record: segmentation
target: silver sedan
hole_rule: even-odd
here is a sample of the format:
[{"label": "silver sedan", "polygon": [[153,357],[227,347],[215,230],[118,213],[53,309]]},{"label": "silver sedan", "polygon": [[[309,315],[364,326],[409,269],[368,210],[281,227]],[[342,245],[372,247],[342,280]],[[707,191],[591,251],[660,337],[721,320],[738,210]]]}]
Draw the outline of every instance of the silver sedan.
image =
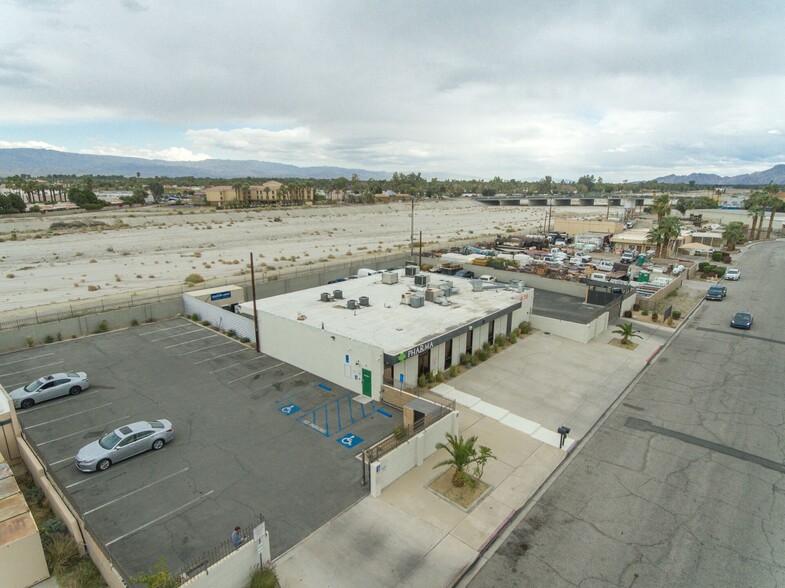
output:
[{"label": "silver sedan", "polygon": [[38,403],[58,397],[68,395],[76,395],[90,387],[86,372],[73,372],[71,373],[58,373],[42,377],[23,387],[13,390],[9,394],[16,408],[29,408]]},{"label": "silver sedan", "polygon": [[113,464],[149,450],[159,450],[168,442],[172,440],[174,435],[172,423],[164,419],[149,421],[142,421],[123,426],[107,434],[101,438],[81,448],[76,457],[76,467],[84,472],[103,471],[107,469]]}]

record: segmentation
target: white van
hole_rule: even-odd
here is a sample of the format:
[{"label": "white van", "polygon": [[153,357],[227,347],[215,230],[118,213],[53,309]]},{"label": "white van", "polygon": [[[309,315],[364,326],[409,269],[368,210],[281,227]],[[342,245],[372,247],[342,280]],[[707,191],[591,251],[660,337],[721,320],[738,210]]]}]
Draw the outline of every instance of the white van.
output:
[{"label": "white van", "polygon": [[612,261],[604,260],[600,260],[592,264],[595,269],[601,271],[613,271],[614,267],[614,263]]}]

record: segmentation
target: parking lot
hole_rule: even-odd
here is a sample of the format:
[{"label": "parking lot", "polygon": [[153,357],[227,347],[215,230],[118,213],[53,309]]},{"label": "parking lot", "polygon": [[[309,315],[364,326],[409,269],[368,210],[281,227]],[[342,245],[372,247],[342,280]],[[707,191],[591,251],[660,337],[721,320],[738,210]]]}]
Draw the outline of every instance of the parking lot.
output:
[{"label": "parking lot", "polygon": [[[199,558],[202,553],[227,540],[235,525],[250,525],[262,514],[270,531],[272,556],[276,557],[369,492],[360,482],[362,471],[358,453],[389,434],[401,420],[400,413],[372,402],[364,405],[352,401],[349,391],[252,349],[210,329],[184,319],[174,319],[17,352],[0,356],[0,382],[8,392],[43,375],[65,371],[86,371],[91,387],[77,396],[66,396],[17,412],[26,437],[46,463],[52,475],[117,562],[131,575],[149,569],[163,556],[170,570],[177,570]],[[150,451],[111,466],[107,471],[87,474],[78,471],[73,460],[79,448],[115,428],[134,421],[164,418],[172,421],[176,437],[160,451]]]}]

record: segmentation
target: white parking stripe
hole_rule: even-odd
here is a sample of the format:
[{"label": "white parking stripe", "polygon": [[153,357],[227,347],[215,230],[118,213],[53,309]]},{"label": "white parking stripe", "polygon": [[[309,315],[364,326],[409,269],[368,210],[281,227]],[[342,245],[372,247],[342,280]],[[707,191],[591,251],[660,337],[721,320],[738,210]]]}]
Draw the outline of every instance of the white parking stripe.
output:
[{"label": "white parking stripe", "polygon": [[78,482],[73,483],[69,485],[65,486],[66,490],[76,486],[89,481],[93,478],[92,477],[88,478],[87,477]]},{"label": "white parking stripe", "polygon": [[251,394],[260,390],[262,390],[266,388],[271,387],[278,383],[294,378],[307,372],[303,371],[300,371],[300,372],[286,378],[277,381],[273,383],[266,386],[263,386],[262,388],[249,391],[247,394]]},{"label": "white parking stripe", "polygon": [[[39,447],[47,444],[65,439],[83,433],[94,430],[96,427],[90,427],[92,428],[85,429],[57,438],[42,442],[37,444]],[[122,417],[115,419],[97,426],[105,427],[107,425],[114,422],[125,419],[130,418],[130,414]]]},{"label": "white parking stripe", "polygon": [[213,348],[222,346],[235,343],[232,341],[226,341],[212,346],[204,347],[184,353],[177,356],[182,357],[196,352],[205,351]]},{"label": "white parking stripe", "polygon": [[171,348],[189,344],[198,341],[210,338],[216,337],[219,335],[217,334],[213,334],[202,337],[171,345],[164,347],[164,349],[169,349]]},{"label": "white parking stripe", "polygon": [[202,360],[193,363],[196,365],[222,357],[230,355],[244,351],[248,351],[250,349],[239,349],[234,351],[226,353],[212,357]]},{"label": "white parking stripe", "polygon": [[43,354],[30,358],[16,360],[3,363],[0,363],[0,367],[1,367],[15,363],[19,363],[20,362],[36,360],[42,357],[44,357],[54,355],[54,353],[45,353],[47,354]]},{"label": "white parking stripe", "polygon": [[53,466],[58,464],[63,463],[70,460],[74,460],[75,458],[75,456],[71,456],[69,457],[64,459],[49,463],[49,466]]},{"label": "white parking stripe", "polygon": [[113,404],[113,402],[109,402],[104,404],[93,407],[92,408],[77,412],[70,415],[61,417],[33,425],[23,426],[24,429],[30,429],[34,428],[55,422],[71,418],[74,416],[102,408]]},{"label": "white parking stripe", "polygon": [[237,381],[256,375],[260,374],[273,369],[280,366],[285,364],[282,362],[256,372],[251,373],[227,382],[227,384],[231,384]]},{"label": "white parking stripe", "polygon": [[167,331],[178,328],[183,328],[189,325],[186,324],[180,324],[178,325],[166,328],[153,330],[151,331],[140,333],[138,334],[141,336]]},{"label": "white parking stripe", "polygon": [[[243,362],[237,362],[239,363],[231,364],[231,365],[216,369],[208,373],[212,374],[216,373],[220,371],[241,365],[243,365]],[[248,361],[253,361],[259,359],[261,359],[267,357],[266,355],[262,355],[255,357]]]},{"label": "white parking stripe", "polygon": [[171,338],[179,337],[184,335],[202,331],[204,329],[195,329],[191,331],[187,331],[164,337],[157,339],[150,340],[150,342],[156,342],[164,340]]},{"label": "white parking stripe", "polygon": [[107,547],[142,530],[179,511],[205,498],[214,492],[213,489],[197,498],[188,502],[181,506],[133,530],[110,541],[105,544]]},{"label": "white parking stripe", "polygon": [[134,490],[92,509],[81,513],[85,516],[128,497],[129,497],[141,491],[189,470],[187,467],[179,471],[171,474],[165,477]]},{"label": "white parking stripe", "polygon": [[64,363],[64,361],[61,361],[52,363],[41,365],[35,367],[8,373],[0,374],[0,377],[3,377],[21,373],[33,371],[40,371],[42,368],[57,365]]}]

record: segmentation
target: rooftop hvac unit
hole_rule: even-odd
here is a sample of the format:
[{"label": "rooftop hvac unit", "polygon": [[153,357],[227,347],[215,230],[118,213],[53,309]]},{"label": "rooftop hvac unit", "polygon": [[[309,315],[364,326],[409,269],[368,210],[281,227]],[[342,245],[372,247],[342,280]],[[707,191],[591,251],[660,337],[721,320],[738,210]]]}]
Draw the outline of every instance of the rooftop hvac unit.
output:
[{"label": "rooftop hvac unit", "polygon": [[472,280],[472,288],[474,292],[478,292],[483,291],[483,282],[480,280]]},{"label": "rooftop hvac unit", "polygon": [[359,305],[367,307],[370,306],[369,299],[367,296],[360,296],[359,299]]},{"label": "rooftop hvac unit", "polygon": [[432,289],[433,288],[429,288],[425,290],[425,300],[429,302],[433,302],[435,297],[436,290]]},{"label": "rooftop hvac unit", "polygon": [[334,290],[333,293],[333,297],[337,300],[339,300],[343,298],[342,290]]},{"label": "rooftop hvac unit", "polygon": [[418,286],[425,287],[428,285],[430,276],[429,276],[425,274],[416,274],[414,277],[415,285]]},{"label": "rooftop hvac unit", "polygon": [[329,293],[325,292],[323,293],[321,293],[320,300],[323,302],[330,302],[331,298]]},{"label": "rooftop hvac unit", "polygon": [[397,272],[384,272],[382,275],[382,283],[390,285],[398,283],[399,275]]},{"label": "rooftop hvac unit", "polygon": [[416,275],[418,271],[418,266],[414,265],[407,265],[405,268],[405,276],[408,277],[412,277]]},{"label": "rooftop hvac unit", "polygon": [[347,302],[347,308],[351,310],[353,310],[357,309],[358,305],[357,306],[357,301],[353,299],[349,299]]},{"label": "rooftop hvac unit", "polygon": [[418,295],[416,296],[411,296],[409,299],[409,305],[414,308],[419,308],[424,306],[424,299],[422,296]]}]

